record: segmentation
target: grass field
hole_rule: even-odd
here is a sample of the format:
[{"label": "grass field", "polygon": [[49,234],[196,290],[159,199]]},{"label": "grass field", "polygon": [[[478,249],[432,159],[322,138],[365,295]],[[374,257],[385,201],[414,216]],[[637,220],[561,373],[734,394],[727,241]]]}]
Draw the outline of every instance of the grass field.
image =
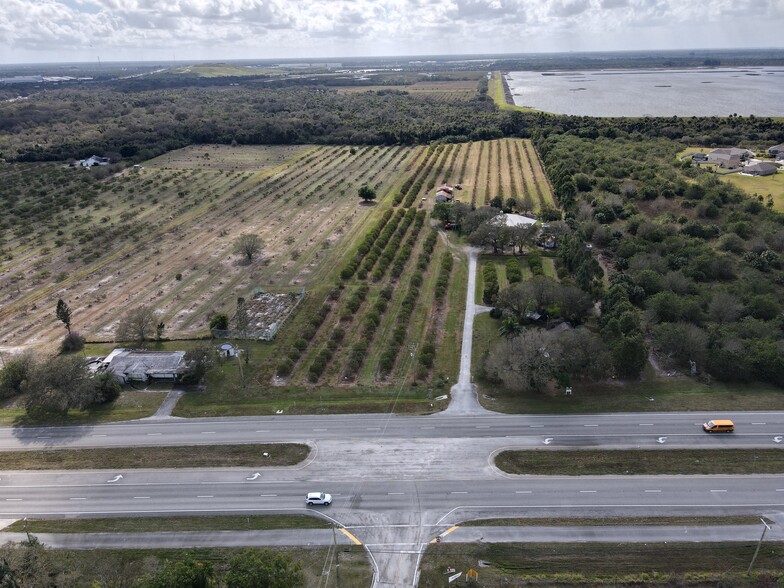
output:
[{"label": "grass field", "polygon": [[189,66],[175,70],[175,73],[194,74],[198,76],[207,78],[220,77],[255,76],[272,73],[280,73],[280,70],[245,66],[223,63],[216,63],[214,64],[204,64]]},{"label": "grass field", "polygon": [[146,468],[174,467],[183,468],[252,466],[253,467],[291,466],[301,462],[310,454],[310,447],[300,444],[247,444],[243,445],[225,445],[173,446],[159,447],[153,446],[117,448],[83,449],[52,449],[0,452],[0,469],[6,470],[89,469]]},{"label": "grass field", "polygon": [[[141,586],[144,578],[154,573],[167,561],[175,562],[189,557],[197,561],[210,563],[217,575],[221,575],[231,557],[244,552],[248,548],[201,548],[197,549],[110,549],[80,550],[46,549],[45,554],[31,554],[32,565],[46,565],[48,586]],[[270,551],[287,554],[294,560],[300,562],[305,576],[304,586],[319,586],[323,588],[337,588],[349,586],[370,586],[373,575],[372,567],[362,546],[310,547],[273,547],[255,551]],[[12,547],[5,547],[3,556],[11,560],[24,557],[24,553],[15,553]],[[43,585],[36,583],[22,583],[26,586]],[[324,571],[332,572],[325,576]],[[340,566],[338,574],[336,565]]]},{"label": "grass field", "polygon": [[[775,578],[782,577],[780,562],[784,554],[784,544],[777,542],[764,544],[755,563],[755,573],[747,577],[746,572],[756,547],[756,542],[742,543],[651,543],[643,544],[582,543],[434,544],[430,545],[423,556],[419,588],[439,588],[446,585],[446,568],[451,567],[464,573],[470,569],[477,569],[479,585],[490,588],[513,586],[611,586],[615,587],[638,586],[728,586],[747,588],[775,585]],[[464,576],[449,586],[468,586]],[[479,559],[489,563],[488,567],[478,567]]]},{"label": "grass field", "polygon": [[749,176],[736,173],[720,176],[724,181],[729,182],[745,191],[749,196],[759,195],[766,199],[769,194],[772,196],[775,210],[784,211],[784,171],[780,171],[775,174],[770,176],[760,177]]},{"label": "grass field", "polygon": [[756,449],[752,450],[726,449],[710,451],[708,458],[705,450],[680,450],[602,450],[504,451],[496,456],[496,466],[507,473],[533,475],[644,475],[777,474],[784,473],[784,452],[777,449]]}]

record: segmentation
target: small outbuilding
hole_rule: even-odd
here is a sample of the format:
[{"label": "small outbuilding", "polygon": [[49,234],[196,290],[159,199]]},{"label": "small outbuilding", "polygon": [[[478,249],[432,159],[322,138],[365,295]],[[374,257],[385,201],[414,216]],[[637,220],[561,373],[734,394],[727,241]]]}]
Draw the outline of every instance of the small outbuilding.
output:
[{"label": "small outbuilding", "polygon": [[771,158],[780,154],[784,154],[784,143],[770,147],[767,151],[767,153]]}]

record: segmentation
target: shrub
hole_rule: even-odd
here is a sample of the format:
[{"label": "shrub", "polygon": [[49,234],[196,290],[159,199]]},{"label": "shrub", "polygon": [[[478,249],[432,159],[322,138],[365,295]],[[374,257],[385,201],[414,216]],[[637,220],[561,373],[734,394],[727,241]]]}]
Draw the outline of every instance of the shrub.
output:
[{"label": "shrub", "polygon": [[85,339],[77,331],[72,331],[63,338],[60,345],[60,352],[65,353],[83,350]]},{"label": "shrub", "polygon": [[222,314],[216,314],[211,317],[209,324],[210,329],[223,330],[228,330],[229,320],[228,315],[220,313]]}]

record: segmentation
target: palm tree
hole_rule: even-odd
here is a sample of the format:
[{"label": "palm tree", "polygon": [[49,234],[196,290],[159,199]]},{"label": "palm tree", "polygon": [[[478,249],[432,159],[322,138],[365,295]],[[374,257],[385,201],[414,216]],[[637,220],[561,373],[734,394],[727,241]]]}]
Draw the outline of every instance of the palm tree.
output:
[{"label": "palm tree", "polygon": [[509,316],[503,320],[499,329],[499,333],[505,338],[510,341],[518,336],[522,331],[523,327],[514,316]]}]

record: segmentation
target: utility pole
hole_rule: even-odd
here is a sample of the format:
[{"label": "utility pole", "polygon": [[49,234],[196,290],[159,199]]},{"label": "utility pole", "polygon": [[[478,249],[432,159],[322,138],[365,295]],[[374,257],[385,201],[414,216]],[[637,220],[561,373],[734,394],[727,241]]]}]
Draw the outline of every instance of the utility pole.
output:
[{"label": "utility pole", "polygon": [[755,561],[757,557],[763,540],[765,535],[766,531],[770,529],[769,525],[765,522],[764,518],[760,517],[761,522],[764,526],[763,530],[754,554],[746,574],[750,574]]}]

